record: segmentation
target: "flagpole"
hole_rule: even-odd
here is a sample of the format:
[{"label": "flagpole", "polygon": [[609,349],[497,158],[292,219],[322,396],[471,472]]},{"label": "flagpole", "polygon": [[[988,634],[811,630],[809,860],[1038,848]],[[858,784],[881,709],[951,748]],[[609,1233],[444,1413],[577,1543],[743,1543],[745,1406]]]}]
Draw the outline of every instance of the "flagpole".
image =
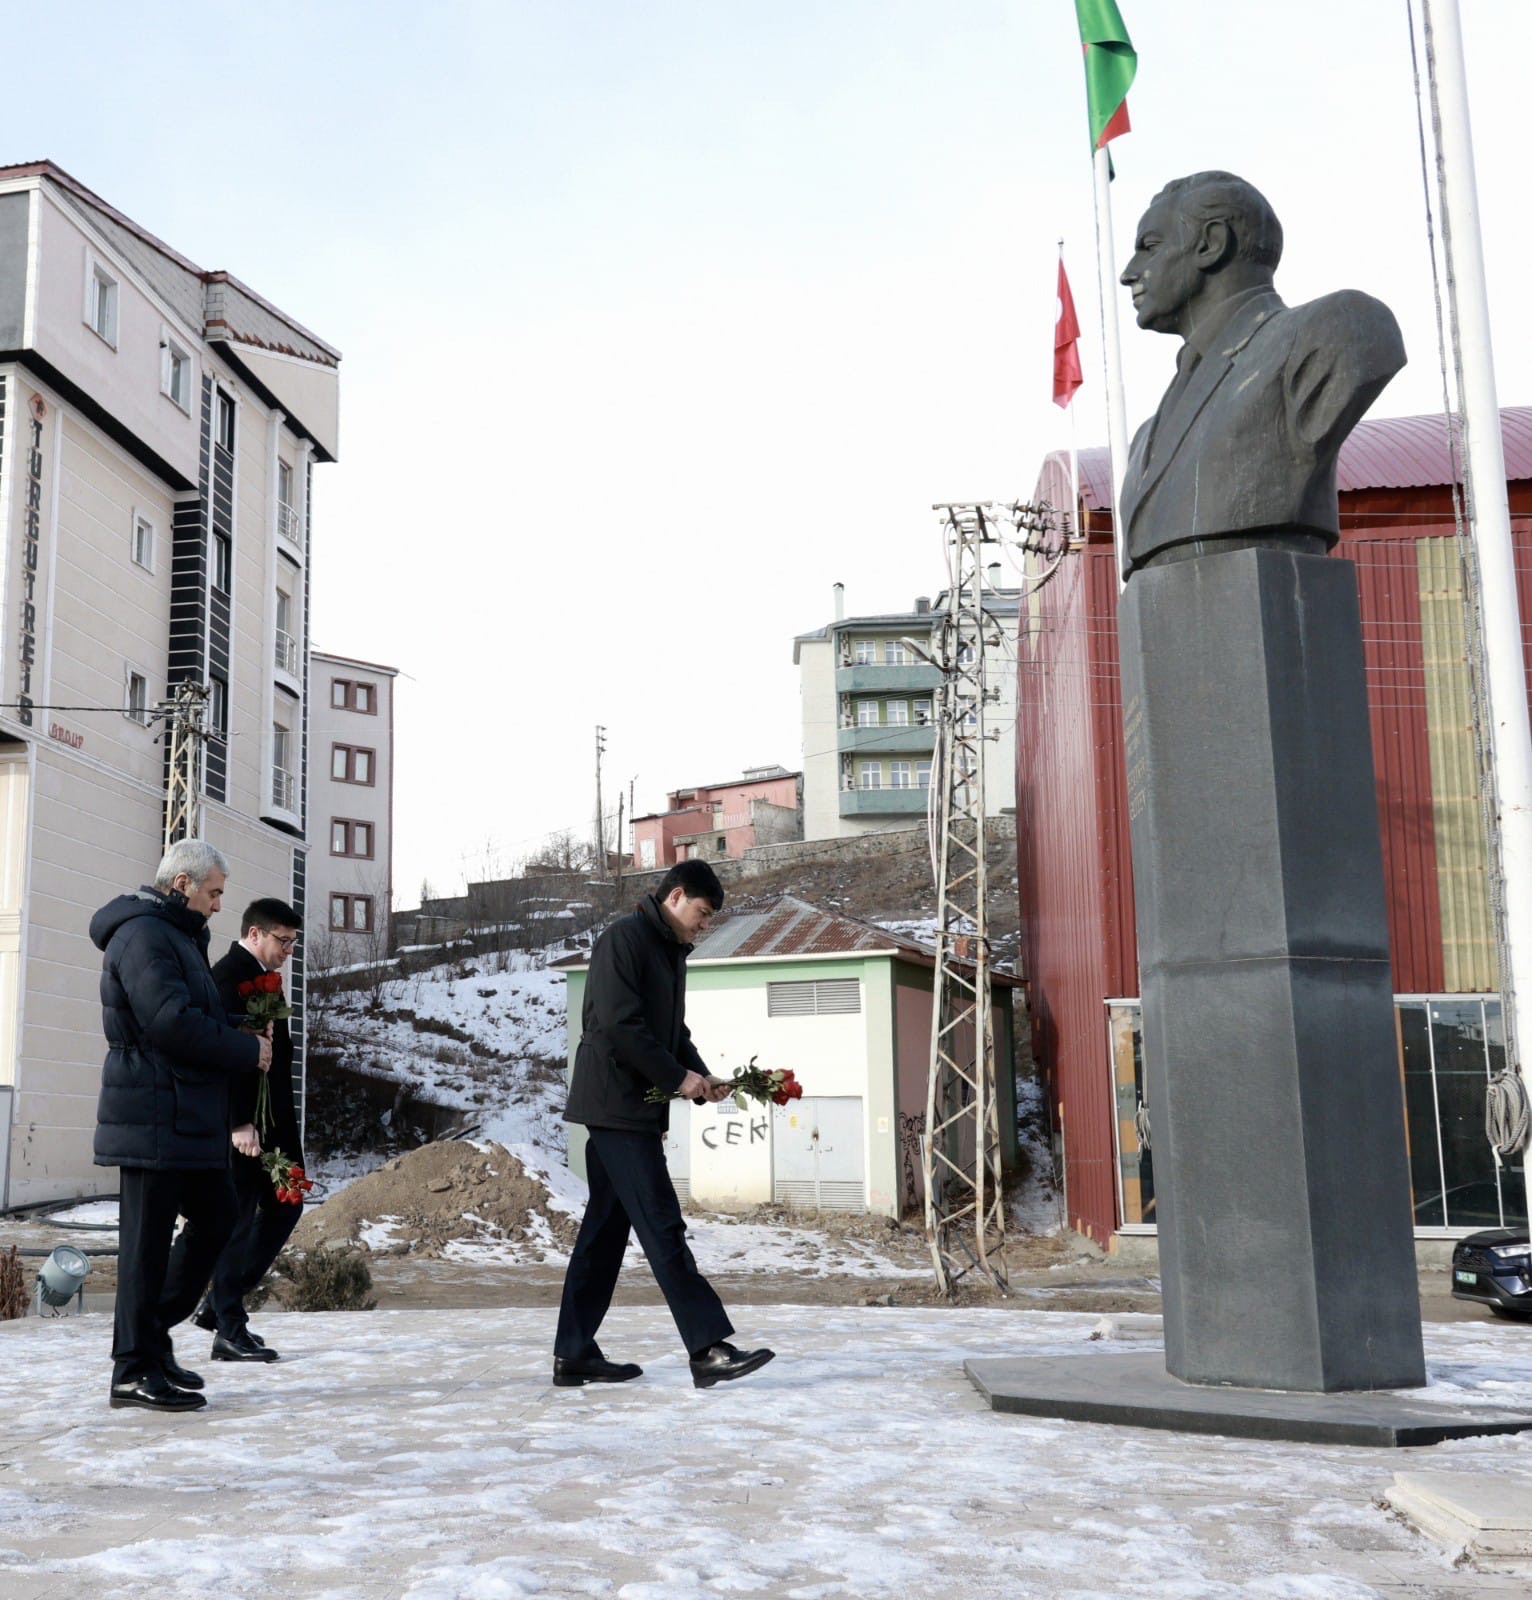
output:
[{"label": "flagpole", "polygon": [[1127,463],[1128,441],[1116,293],[1117,271],[1110,197],[1110,157],[1104,144],[1095,150],[1093,167],[1098,263],[1098,283],[1101,314],[1109,449],[1110,453],[1113,532],[1119,593],[1125,583],[1122,575],[1125,532],[1120,517],[1121,490]]},{"label": "flagpole", "polygon": [[1491,751],[1507,971],[1500,972],[1507,1059],[1532,1095],[1532,721],[1529,716],[1522,632],[1479,216],[1469,103],[1458,0],[1424,0],[1427,61],[1439,115],[1437,128],[1438,174],[1444,213],[1443,235],[1465,449],[1464,481],[1477,565],[1488,705],[1486,721]]}]

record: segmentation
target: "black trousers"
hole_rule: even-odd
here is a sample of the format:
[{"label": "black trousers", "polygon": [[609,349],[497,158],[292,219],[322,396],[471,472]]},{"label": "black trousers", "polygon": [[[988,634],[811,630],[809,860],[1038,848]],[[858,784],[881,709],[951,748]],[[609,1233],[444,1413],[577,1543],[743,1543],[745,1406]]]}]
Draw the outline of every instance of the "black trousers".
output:
[{"label": "black trousers", "polygon": [[[119,1250],[113,1350],[114,1384],[163,1370],[162,1362],[171,1351],[170,1329],[191,1314],[208,1283],[216,1261],[234,1226],[236,1211],[232,1180],[227,1169],[166,1171],[123,1166],[119,1171]],[[187,1220],[172,1250],[172,1240],[178,1215]]]},{"label": "black trousers", "polygon": [[302,1216],[303,1206],[280,1202],[258,1158],[236,1154],[232,1157],[237,1216],[235,1227],[214,1268],[208,1300],[220,1334],[227,1337],[244,1329],[249,1321],[242,1299],[260,1282],[280,1252]]},{"label": "black trousers", "polygon": [[734,1332],[719,1297],[698,1269],[685,1238],[685,1225],[665,1160],[661,1134],[590,1127],[586,1153],[590,1197],[565,1277],[554,1355],[567,1359],[588,1355],[596,1345],[597,1334],[610,1305],[631,1230],[636,1234],[688,1352],[697,1353]]}]

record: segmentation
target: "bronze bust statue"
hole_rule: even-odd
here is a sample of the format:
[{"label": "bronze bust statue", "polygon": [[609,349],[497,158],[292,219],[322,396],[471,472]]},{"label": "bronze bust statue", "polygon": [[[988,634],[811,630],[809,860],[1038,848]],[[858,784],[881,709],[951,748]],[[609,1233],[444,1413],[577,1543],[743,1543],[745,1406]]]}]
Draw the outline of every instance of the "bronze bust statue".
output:
[{"label": "bronze bust statue", "polygon": [[1336,463],[1340,445],[1406,359],[1398,324],[1386,305],[1358,291],[1340,291],[1297,307],[1286,307],[1272,284],[1283,246],[1281,225],[1267,201],[1252,185],[1228,172],[1207,171],[1168,183],[1139,222],[1133,255],[1120,279],[1131,291],[1139,327],[1182,337],[1178,370],[1154,417],[1140,428],[1131,447],[1121,498],[1124,578],[1140,568],[1241,547],[1261,546],[1324,554],[1338,539]]}]

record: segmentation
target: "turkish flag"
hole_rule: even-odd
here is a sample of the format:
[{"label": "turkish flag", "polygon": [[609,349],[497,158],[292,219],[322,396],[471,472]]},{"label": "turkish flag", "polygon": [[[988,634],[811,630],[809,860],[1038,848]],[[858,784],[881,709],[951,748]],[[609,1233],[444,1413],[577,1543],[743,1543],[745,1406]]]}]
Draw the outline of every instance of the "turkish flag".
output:
[{"label": "turkish flag", "polygon": [[1057,302],[1053,380],[1053,399],[1055,404],[1067,409],[1083,379],[1078,347],[1079,327],[1069,284],[1061,256],[1058,269]]}]

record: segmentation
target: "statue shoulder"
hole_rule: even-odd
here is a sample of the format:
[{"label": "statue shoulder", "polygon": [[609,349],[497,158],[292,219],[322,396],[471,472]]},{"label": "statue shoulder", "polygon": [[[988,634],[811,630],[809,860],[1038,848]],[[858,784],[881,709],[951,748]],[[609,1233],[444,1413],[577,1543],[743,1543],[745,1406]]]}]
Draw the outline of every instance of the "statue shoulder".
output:
[{"label": "statue shoulder", "polygon": [[1355,350],[1369,350],[1379,359],[1397,358],[1394,370],[1403,365],[1405,358],[1402,336],[1395,316],[1385,303],[1361,291],[1348,289],[1334,292],[1293,308],[1289,311],[1301,342]]}]

